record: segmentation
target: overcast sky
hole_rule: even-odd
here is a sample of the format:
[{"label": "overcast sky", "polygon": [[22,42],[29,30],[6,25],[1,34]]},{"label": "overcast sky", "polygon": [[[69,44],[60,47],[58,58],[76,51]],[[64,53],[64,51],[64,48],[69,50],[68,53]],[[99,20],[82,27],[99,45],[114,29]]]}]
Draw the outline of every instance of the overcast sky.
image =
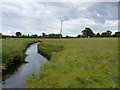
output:
[{"label": "overcast sky", "polygon": [[19,31],[23,33],[24,34],[36,34],[41,35],[43,31],[44,32],[48,34],[49,33],[59,33],[60,31],[60,21],[63,20],[63,31],[62,33],[64,36],[67,35],[75,36],[82,33],[80,32],[86,27],[90,27],[95,33],[99,32],[101,33],[106,31],[107,30],[111,30],[113,33],[118,30],[118,3],[116,2],[72,2],[28,2],[13,2],[7,3],[9,2],[3,3],[5,2],[1,3],[0,4],[0,8],[2,8],[2,17],[0,17],[0,21],[2,18],[2,27],[0,27],[0,32],[2,29],[2,33],[8,35],[15,35],[15,32]]}]

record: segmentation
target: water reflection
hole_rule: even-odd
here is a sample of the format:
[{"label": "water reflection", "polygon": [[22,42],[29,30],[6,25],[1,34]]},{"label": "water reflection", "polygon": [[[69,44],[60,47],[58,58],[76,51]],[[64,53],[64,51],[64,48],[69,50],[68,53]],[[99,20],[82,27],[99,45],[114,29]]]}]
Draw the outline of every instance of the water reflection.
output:
[{"label": "water reflection", "polygon": [[26,78],[34,72],[34,74],[37,74],[41,67],[42,67],[43,63],[45,63],[47,61],[46,58],[45,58],[41,55],[38,53],[37,46],[38,43],[34,44],[33,44],[27,49],[26,54],[28,55],[25,59],[25,61],[30,62],[25,64],[21,63],[17,64],[12,67],[11,67],[8,69],[2,72],[2,82],[3,80],[2,84],[2,87],[5,88],[27,88]]}]

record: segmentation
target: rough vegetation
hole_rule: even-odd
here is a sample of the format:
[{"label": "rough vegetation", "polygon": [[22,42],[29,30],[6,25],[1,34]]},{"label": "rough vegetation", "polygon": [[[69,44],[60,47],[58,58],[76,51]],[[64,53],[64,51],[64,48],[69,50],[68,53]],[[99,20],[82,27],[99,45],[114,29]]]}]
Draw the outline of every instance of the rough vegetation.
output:
[{"label": "rough vegetation", "polygon": [[2,42],[2,64],[1,69],[5,69],[6,67],[10,66],[15,63],[18,62],[24,61],[25,55],[26,57],[25,52],[26,48],[31,44],[34,43],[38,41],[38,39],[25,39],[19,38],[21,39],[17,38],[19,39],[13,38],[15,39],[11,38],[5,38],[7,39],[3,39]]},{"label": "rough vegetation", "polygon": [[[118,39],[116,38],[83,38],[79,39],[46,39],[42,40],[42,43],[40,43],[39,48],[41,51],[48,55],[50,55],[50,61],[44,65],[42,69],[39,74],[29,77],[27,81],[29,89],[30,88],[114,88],[118,87],[118,64],[120,64],[118,61]],[[62,46],[63,48],[60,47]],[[59,51],[61,52],[56,52]]]},{"label": "rough vegetation", "polygon": [[[63,46],[59,44],[54,44],[54,43],[47,43],[47,42],[46,43],[41,42],[38,46],[38,51],[39,51],[39,53],[40,53],[47,58],[48,60],[50,59],[53,53],[59,52],[63,50]],[[49,48],[46,48],[46,47],[49,47]],[[47,44],[46,43],[47,43]]]}]

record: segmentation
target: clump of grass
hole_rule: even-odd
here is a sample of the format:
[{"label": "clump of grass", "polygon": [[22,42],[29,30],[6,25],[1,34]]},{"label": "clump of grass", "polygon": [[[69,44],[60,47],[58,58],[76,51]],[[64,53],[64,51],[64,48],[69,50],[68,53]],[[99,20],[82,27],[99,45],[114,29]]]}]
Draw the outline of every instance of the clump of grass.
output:
[{"label": "clump of grass", "polygon": [[[84,38],[80,39],[48,39],[42,40],[43,44],[39,45],[39,48],[42,48],[42,51],[45,51],[45,53],[51,56],[50,61],[45,64],[39,74],[34,76],[35,77],[31,77],[27,80],[29,89],[30,88],[117,88],[118,86],[118,62],[116,65],[116,63],[118,60],[118,42],[117,38],[92,38],[86,39],[88,38]],[[51,45],[61,45],[64,47],[62,51],[53,53],[54,49]],[[60,47],[55,47],[55,48],[59,48]]]}]

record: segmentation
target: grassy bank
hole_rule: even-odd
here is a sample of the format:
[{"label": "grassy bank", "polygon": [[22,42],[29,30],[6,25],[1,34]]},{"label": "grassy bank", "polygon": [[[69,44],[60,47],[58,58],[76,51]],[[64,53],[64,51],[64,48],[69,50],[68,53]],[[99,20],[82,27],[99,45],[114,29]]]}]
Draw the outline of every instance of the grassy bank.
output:
[{"label": "grassy bank", "polygon": [[45,56],[49,61],[52,56],[52,54],[57,53],[55,52],[59,52],[63,50],[63,46],[57,43],[56,44],[52,43],[46,43],[48,42],[44,43],[42,41],[38,46],[38,52],[44,56]]},{"label": "grassy bank", "polygon": [[26,48],[31,44],[36,42],[39,40],[37,39],[30,39],[16,38],[13,39],[12,37],[12,39],[8,38],[4,39],[2,41],[2,69],[4,69],[9,66],[17,62],[19,62],[24,61],[25,55],[26,57],[25,52]]},{"label": "grassy bank", "polygon": [[[38,75],[36,75],[29,77],[27,81],[29,89],[30,88],[113,88],[118,87],[118,42],[117,38],[84,38],[82,39],[60,39],[62,40],[56,39],[47,39],[42,41],[43,43],[39,45],[39,50],[43,51],[44,54],[50,55],[50,61],[44,65],[42,69]],[[56,52],[60,49],[59,45],[64,47],[62,51],[61,49],[60,52]]]}]

